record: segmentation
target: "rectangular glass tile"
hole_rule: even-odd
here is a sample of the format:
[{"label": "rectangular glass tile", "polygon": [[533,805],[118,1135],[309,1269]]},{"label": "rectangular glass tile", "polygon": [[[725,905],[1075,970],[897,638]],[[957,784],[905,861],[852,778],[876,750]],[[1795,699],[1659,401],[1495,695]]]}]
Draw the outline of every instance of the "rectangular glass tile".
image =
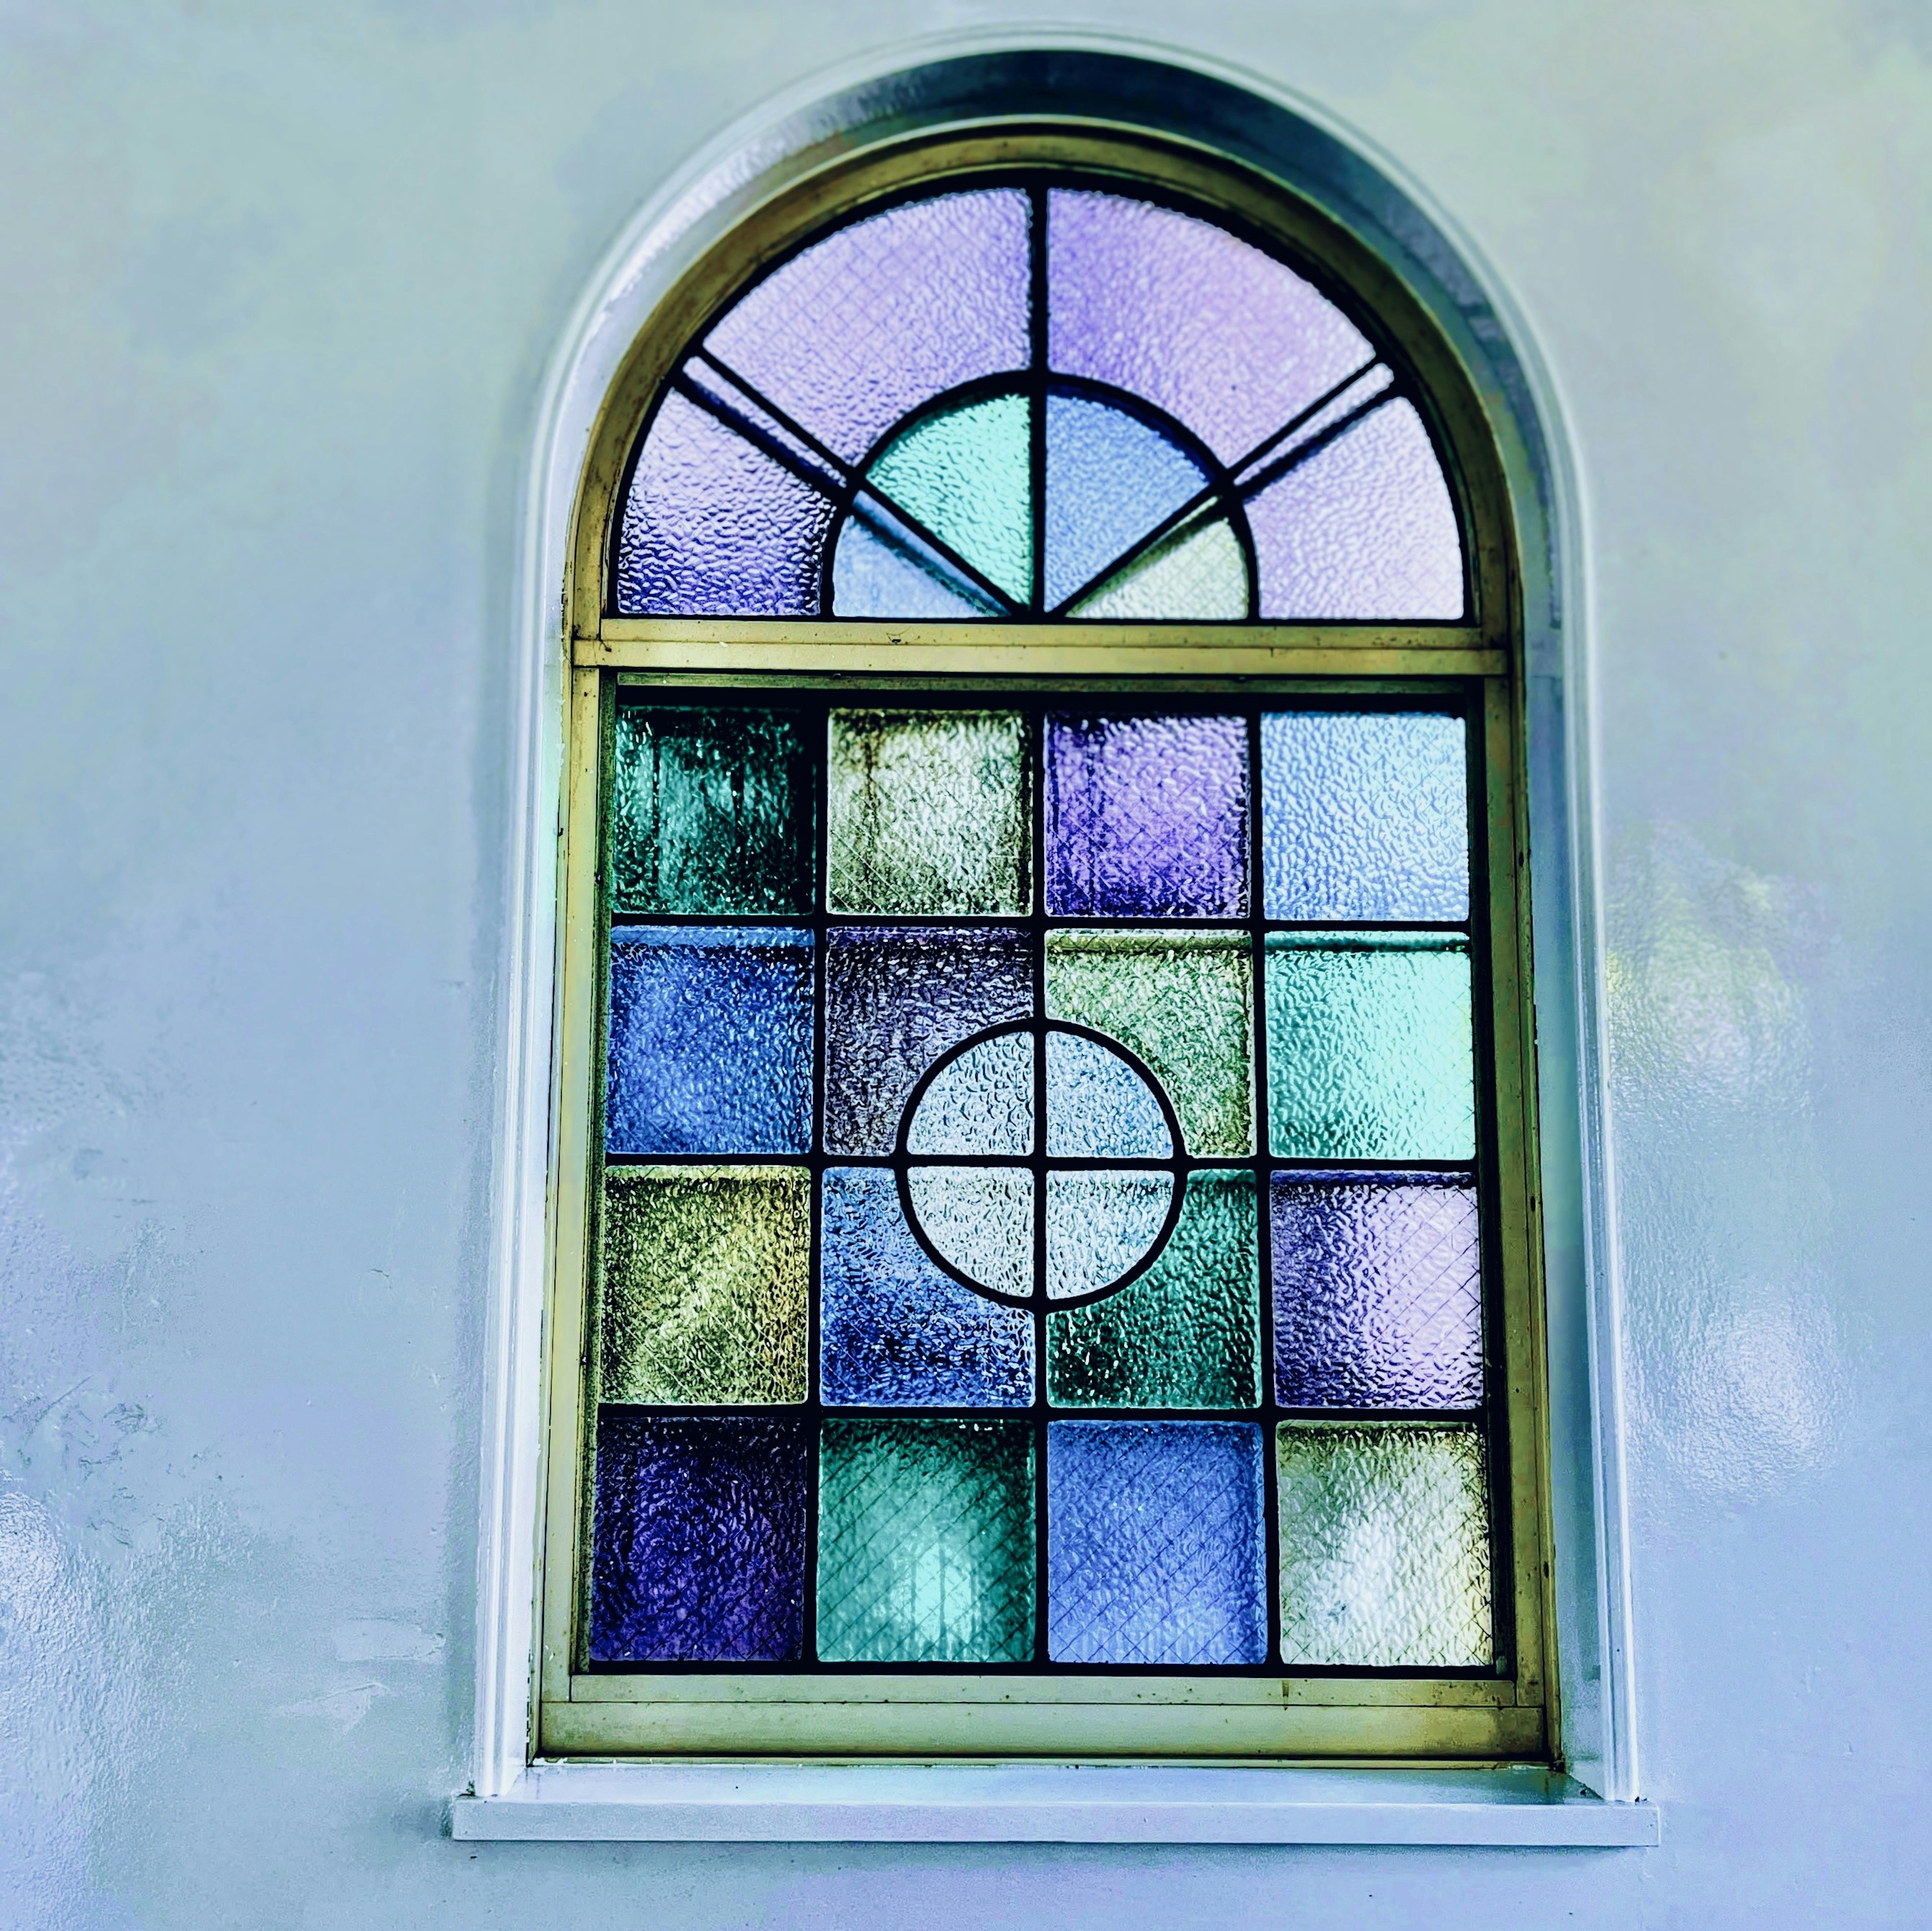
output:
[{"label": "rectangular glass tile", "polygon": [[1266,1006],[1270,1144],[1275,1155],[1295,1159],[1472,1160],[1474,1145],[1471,976],[1466,941],[1432,934],[1275,934],[1268,937]]},{"label": "rectangular glass tile", "polygon": [[1493,1658],[1490,1563],[1483,1438],[1474,1426],[1437,1424],[1289,1423],[1280,1425],[1277,1437],[1282,1661],[1290,1665],[1372,1668],[1487,1667]]},{"label": "rectangular glass tile", "polygon": [[1048,1432],[1048,1651],[1054,1662],[1098,1664],[1235,1665],[1262,1662],[1268,1650],[1262,1432],[1253,1423],[1072,1421],[1050,1423]]},{"label": "rectangular glass tile", "polygon": [[590,1652],[600,1663],[793,1661],[801,1657],[811,1425],[804,1415],[676,1417],[607,1405],[598,1411]]},{"label": "rectangular glass tile", "polygon": [[828,769],[829,910],[836,913],[920,916],[1024,913],[1030,910],[1030,820],[1025,720],[1010,712],[848,711],[831,714]]},{"label": "rectangular glass tile", "polygon": [[824,1423],[820,1449],[817,1610],[818,1654],[824,1662],[1003,1663],[1027,1660],[1034,1654],[1035,1545],[1033,1435],[1025,1422],[855,1418]]},{"label": "rectangular glass tile", "polygon": [[607,1402],[734,1405],[800,1403],[807,1398],[807,1325],[811,1229],[810,1175],[803,1168],[610,1168],[604,1174],[602,1221],[598,1394]]},{"label": "rectangular glass tile", "polygon": [[1246,935],[1179,931],[1078,931],[1049,932],[1046,943],[1048,1015],[1086,1026],[1121,1042],[1145,1063],[1165,1087],[1180,1121],[1188,1153],[1196,1156],[1239,1156],[1252,1150],[1251,961]]},{"label": "rectangular glass tile", "polygon": [[1285,1407],[1469,1408],[1480,1402],[1484,1384],[1477,1190],[1466,1174],[1327,1175],[1299,1172],[1273,1175],[1271,1197],[1276,1399]]},{"label": "rectangular glass tile", "polygon": [[796,928],[686,928],[616,932],[610,945],[606,1118],[606,1148],[614,1153],[802,1153],[811,1145],[813,935]]},{"label": "rectangular glass tile", "polygon": [[613,915],[781,916],[808,914],[813,909],[814,830],[809,748],[801,720],[781,711],[661,709],[622,705],[615,713],[608,815],[610,902]]}]

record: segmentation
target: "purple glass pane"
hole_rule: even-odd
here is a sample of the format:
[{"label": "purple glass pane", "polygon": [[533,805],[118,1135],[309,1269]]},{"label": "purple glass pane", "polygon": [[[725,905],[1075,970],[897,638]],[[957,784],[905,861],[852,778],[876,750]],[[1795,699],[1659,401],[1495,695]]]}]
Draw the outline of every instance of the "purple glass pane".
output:
[{"label": "purple glass pane", "polygon": [[1271,1182],[1276,1397],[1283,1406],[1466,1409],[1480,1404],[1483,1390],[1480,1287],[1476,1191],[1466,1175],[1340,1176],[1276,1174]]},{"label": "purple glass pane", "polygon": [[1436,455],[1413,405],[1400,400],[1379,409],[1246,503],[1258,556],[1262,615],[1270,619],[1455,619],[1464,612],[1462,556],[1455,512]]},{"label": "purple glass pane", "polygon": [[676,1417],[605,1405],[598,1411],[590,1648],[593,1660],[605,1662],[790,1660],[802,1654],[805,1540],[809,1470],[809,1423],[802,1416]]},{"label": "purple glass pane", "polygon": [[828,498],[680,395],[667,397],[652,425],[626,502],[617,556],[616,607],[622,614],[786,616],[818,613],[820,556],[832,510]]},{"label": "purple glass pane", "polygon": [[902,205],[840,229],[808,249],[752,289],[712,331],[705,346],[850,462],[858,462],[906,412],[935,395],[978,376],[1024,367],[1028,352],[1028,217],[1024,193],[1006,189],[945,194]]},{"label": "purple glass pane", "polygon": [[1060,915],[1114,916],[1246,916],[1249,786],[1246,725],[1240,718],[1180,716],[1094,719],[1061,716],[1048,721],[1047,784],[1047,895],[1049,910]]},{"label": "purple glass pane", "polygon": [[1054,190],[1050,196],[1051,367],[1118,385],[1158,403],[1195,431],[1227,463],[1244,455],[1354,369],[1372,359],[1372,347],[1346,317],[1306,280],[1274,259],[1208,222],[1127,198],[1084,191]]}]

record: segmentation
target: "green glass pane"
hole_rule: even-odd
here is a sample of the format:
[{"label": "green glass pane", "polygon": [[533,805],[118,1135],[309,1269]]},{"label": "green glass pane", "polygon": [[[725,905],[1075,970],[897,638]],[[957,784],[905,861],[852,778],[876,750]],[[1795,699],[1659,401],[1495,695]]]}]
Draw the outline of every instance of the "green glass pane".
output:
[{"label": "green glass pane", "polygon": [[1171,1239],[1147,1274],[1103,1300],[1048,1317],[1048,1388],[1051,1402],[1062,1407],[1224,1408],[1256,1404],[1258,1306],[1256,1186],[1251,1172],[1197,1171],[1190,1177],[1180,1219]]},{"label": "green glass pane", "polygon": [[1240,619],[1248,615],[1248,583],[1246,562],[1239,543],[1227,521],[1219,520],[1156,547],[1071,608],[1068,614],[1076,618],[1108,619]]},{"label": "green glass pane", "polygon": [[1474,1157],[1471,976],[1466,943],[1462,939],[1405,934],[1273,934],[1268,939],[1266,1003],[1270,1133],[1273,1153],[1286,1157],[1436,1160]]},{"label": "green glass pane", "polygon": [[778,712],[657,709],[622,706],[616,712],[608,809],[610,907],[617,915],[683,914],[747,916],[806,913],[812,909],[813,827],[809,756],[806,733],[796,717]]},{"label": "green glass pane", "polygon": [[1282,1660],[1289,1664],[1362,1667],[1485,1667],[1492,1661],[1491,1582],[1484,1446],[1479,1430],[1468,1425],[1283,1423],[1277,1432]]},{"label": "green glass pane", "polygon": [[838,912],[920,916],[1024,913],[1030,908],[1030,825],[1024,720],[1006,713],[835,712],[830,721],[828,909]]},{"label": "green glass pane", "polygon": [[820,1446],[817,1618],[818,1656],[824,1661],[940,1663],[1021,1661],[1032,1656],[1034,1632],[1034,1482],[1032,1432],[1025,1422],[899,1419],[827,1420]]},{"label": "green glass pane", "polygon": [[1187,1153],[1197,1156],[1242,1155],[1252,1151],[1252,1004],[1250,955],[1245,936],[1199,933],[1081,931],[1050,933],[1046,943],[1048,1014],[1090,1027],[1122,1042],[1144,1061],[1164,1085],[1180,1122]]},{"label": "green glass pane", "polygon": [[1032,578],[1032,500],[1029,399],[1017,393],[980,400],[923,420],[892,441],[872,465],[868,475],[892,500],[1019,603],[1030,598]]},{"label": "green glass pane", "polygon": [[719,1167],[608,1168],[604,1183],[598,1395],[604,1401],[645,1403],[785,1404],[806,1399],[811,1179],[802,1168]]}]

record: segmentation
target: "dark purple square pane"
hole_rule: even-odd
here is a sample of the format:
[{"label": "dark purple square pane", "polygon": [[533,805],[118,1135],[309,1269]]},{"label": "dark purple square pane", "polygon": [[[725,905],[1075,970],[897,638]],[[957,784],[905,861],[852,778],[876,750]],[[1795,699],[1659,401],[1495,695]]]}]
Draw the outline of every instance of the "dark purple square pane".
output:
[{"label": "dark purple square pane", "polygon": [[802,1648],[805,1550],[809,1477],[809,1423],[803,1416],[676,1417],[607,1405],[598,1411],[590,1645],[593,1660],[610,1663],[782,1661],[800,1658]]},{"label": "dark purple square pane", "polygon": [[1277,1173],[1272,1177],[1271,1220],[1277,1400],[1286,1407],[1467,1410],[1480,1404],[1484,1388],[1477,1199],[1474,1184],[1463,1174],[1342,1175]]},{"label": "dark purple square pane", "polygon": [[1048,909],[1058,915],[1120,917],[1246,916],[1250,778],[1246,723],[1238,718],[1210,716],[1058,717],[1048,721],[1046,853]]}]

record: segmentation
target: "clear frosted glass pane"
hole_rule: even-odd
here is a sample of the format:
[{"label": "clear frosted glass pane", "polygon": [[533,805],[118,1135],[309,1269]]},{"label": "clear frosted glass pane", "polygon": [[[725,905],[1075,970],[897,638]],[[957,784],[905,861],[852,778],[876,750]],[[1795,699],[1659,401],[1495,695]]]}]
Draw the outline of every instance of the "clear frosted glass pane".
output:
[{"label": "clear frosted glass pane", "polygon": [[1045,1040],[1048,1124],[1046,1150],[1049,1157],[1112,1159],[1167,1158],[1175,1151],[1170,1132],[1153,1093],[1128,1062],[1097,1042],[1058,1030],[1048,1030]]},{"label": "clear frosted glass pane", "polygon": [[1432,1425],[1283,1423],[1277,1433],[1282,1661],[1292,1665],[1366,1667],[1486,1667],[1493,1660],[1490,1569],[1483,1441],[1474,1427]]},{"label": "clear frosted glass pane", "polygon": [[996,601],[884,517],[874,517],[862,502],[840,531],[833,560],[834,611],[840,616],[957,620],[994,614],[1001,608]]},{"label": "clear frosted glass pane", "polygon": [[1069,1299],[1101,1290],[1137,1265],[1153,1246],[1168,1216],[1174,1183],[1172,1175],[1132,1171],[1053,1171],[1046,1177],[1046,1292],[1050,1300]]},{"label": "clear frosted glass pane", "polygon": [[1046,897],[1049,911],[1063,915],[1118,917],[1246,916],[1249,788],[1246,723],[1238,717],[1168,716],[1133,718],[1052,717],[1048,722],[1046,780]]},{"label": "clear frosted glass pane", "polygon": [[1052,1315],[1048,1321],[1048,1399],[1058,1407],[1246,1408],[1258,1402],[1258,1297],[1256,1188],[1251,1173],[1200,1171],[1190,1176],[1180,1219],[1172,1239],[1147,1273],[1118,1292],[1088,1306]]},{"label": "clear frosted glass pane", "polygon": [[618,933],[610,943],[605,1144],[613,1153],[802,1153],[811,1144],[813,940],[810,931],[787,928],[686,928]]},{"label": "clear frosted glass pane", "polygon": [[1264,715],[1261,722],[1263,811],[1263,885],[1265,916],[1274,919],[1462,922],[1468,915],[1468,864],[1466,730],[1462,719],[1438,715],[1296,712]]},{"label": "clear frosted glass pane", "polygon": [[597,1417],[589,1648],[593,1660],[616,1663],[792,1661],[801,1656],[811,1423],[803,1416],[671,1417],[627,1408],[603,1406]]},{"label": "clear frosted glass pane", "polygon": [[1055,1663],[1230,1665],[1262,1662],[1267,1650],[1261,1429],[1247,1423],[1059,1422],[1048,1429],[1048,1652]]},{"label": "clear frosted glass pane", "polygon": [[1469,1160],[1474,1156],[1471,979],[1466,943],[1433,936],[1356,934],[1336,938],[1306,934],[1271,934],[1266,943],[1270,1140],[1275,1154],[1297,1158]]},{"label": "clear frosted glass pane", "polygon": [[1246,937],[1181,932],[1135,933],[1082,931],[1049,933],[1046,940],[1046,987],[1049,1017],[1072,1021],[1120,1040],[1161,1080],[1180,1119],[1187,1152],[1198,1156],[1243,1154],[1252,1150],[1250,962]]},{"label": "clear frosted glass pane", "polygon": [[636,1403],[740,1405],[800,1402],[806,1399],[807,1312],[811,1229],[810,1176],[803,1168],[608,1168],[604,1177],[601,1245],[599,1399]]},{"label": "clear frosted glass pane", "polygon": [[984,1042],[949,1064],[935,1077],[924,1093],[908,1132],[908,1149],[915,1153],[1024,1155],[1032,1151],[1034,1042],[1031,1035],[1016,1033]]},{"label": "clear frosted glass pane", "polygon": [[1276,1395],[1283,1406],[1418,1408],[1475,1407],[1484,1391],[1477,1192],[1465,1175],[1334,1176],[1276,1174],[1271,1186]]},{"label": "clear frosted glass pane", "polygon": [[1025,1297],[1033,1291],[1034,1175],[1025,1169],[950,1167],[910,1168],[906,1186],[912,1212],[934,1249],[976,1284],[1000,1293]]},{"label": "clear frosted glass pane", "polygon": [[1247,565],[1239,542],[1227,521],[1219,519],[1182,530],[1160,543],[1072,607],[1067,614],[1076,619],[1120,622],[1175,620],[1234,621],[1246,618],[1249,611]]},{"label": "clear frosted glass pane", "polygon": [[1034,1649],[1035,1540],[1033,1434],[1024,1422],[851,1419],[826,1422],[821,1445],[816,1647],[821,1661],[932,1663],[1016,1662],[1030,1659]]},{"label": "clear frosted glass pane", "polygon": [[1030,909],[1030,835],[1024,719],[1006,713],[835,712],[830,722],[829,770],[829,909],[837,912],[918,915],[1023,913]]},{"label": "clear frosted glass pane", "polygon": [[821,1397],[829,1405],[999,1408],[1028,1405],[1034,1395],[1033,1318],[1027,1311],[993,1301],[947,1277],[920,1248],[903,1219],[893,1174],[875,1168],[828,1169],[823,1182],[820,1360]]},{"label": "clear frosted glass pane", "polygon": [[616,712],[608,812],[611,910],[616,915],[682,914],[741,916],[808,913],[813,909],[814,826],[809,751],[800,721],[784,712],[658,709],[622,705]]}]

